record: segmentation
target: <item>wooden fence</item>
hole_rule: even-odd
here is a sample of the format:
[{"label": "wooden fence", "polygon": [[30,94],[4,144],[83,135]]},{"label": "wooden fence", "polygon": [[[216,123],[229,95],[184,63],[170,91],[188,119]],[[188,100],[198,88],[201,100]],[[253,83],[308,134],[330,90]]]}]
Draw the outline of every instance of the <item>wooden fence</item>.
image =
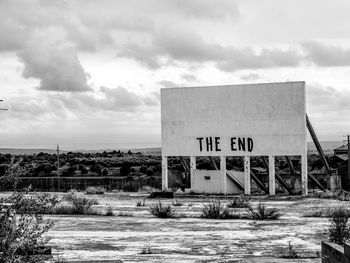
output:
[{"label": "wooden fence", "polygon": [[19,181],[18,188],[23,188],[28,187],[30,184],[33,190],[42,191],[67,191],[73,189],[80,190],[84,190],[88,187],[93,186],[97,187],[98,186],[105,188],[107,190],[113,190],[136,191],[143,186],[150,186],[154,188],[161,188],[161,177],[124,177],[118,176],[120,177],[21,177]]}]

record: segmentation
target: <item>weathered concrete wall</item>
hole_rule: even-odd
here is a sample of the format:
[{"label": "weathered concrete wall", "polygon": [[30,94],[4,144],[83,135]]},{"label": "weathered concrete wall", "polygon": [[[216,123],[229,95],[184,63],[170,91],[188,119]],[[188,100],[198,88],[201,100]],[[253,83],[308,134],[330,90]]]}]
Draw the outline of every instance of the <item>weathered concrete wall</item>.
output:
[{"label": "weathered concrete wall", "polygon": [[[286,82],[280,83],[204,87],[161,89],[162,150],[162,156],[221,156],[302,155],[306,153],[306,115],[305,82]],[[251,149],[248,149],[248,139],[251,139]],[[244,144],[239,145],[239,137]],[[207,139],[211,146],[207,148]]]},{"label": "weathered concrete wall", "polygon": [[344,247],[341,246],[337,244],[328,242],[322,242],[322,263],[350,263],[350,248],[349,244],[345,244]]},{"label": "weathered concrete wall", "polygon": [[220,170],[194,170],[194,178],[193,176],[194,182],[190,185],[194,185],[190,189],[197,193],[223,193],[221,174]]},{"label": "weathered concrete wall", "polygon": [[[222,181],[222,175],[220,170],[194,170],[194,178],[193,176],[194,181],[192,185],[191,190],[197,193],[219,194],[224,192]],[[227,180],[226,191],[227,194],[237,194],[241,193],[240,189],[233,183],[229,180]],[[230,171],[243,185],[244,177],[244,172],[234,171]]]}]

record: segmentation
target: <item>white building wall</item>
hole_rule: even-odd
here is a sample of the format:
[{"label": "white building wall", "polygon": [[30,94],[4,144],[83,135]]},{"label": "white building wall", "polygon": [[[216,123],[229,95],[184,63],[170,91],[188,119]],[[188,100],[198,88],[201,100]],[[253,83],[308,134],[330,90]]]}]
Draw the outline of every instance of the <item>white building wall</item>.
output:
[{"label": "white building wall", "polygon": [[[222,186],[222,178],[220,170],[194,170],[194,176],[192,185],[191,190],[197,193],[220,194],[224,193]],[[241,192],[235,184],[229,180],[227,180],[227,194],[240,194]],[[244,176],[244,172],[234,171],[230,171],[243,185]]]},{"label": "white building wall", "polygon": [[[207,87],[175,88],[161,89],[162,154],[166,156],[239,156],[300,155],[305,153],[306,145],[306,115],[305,82],[286,82],[284,83],[277,83]],[[235,136],[237,149],[237,138],[251,138],[253,142],[253,151],[242,150],[232,151],[231,146],[231,140]],[[206,137],[218,138],[220,151],[216,150],[207,151],[204,144],[201,152],[198,138],[204,138],[203,143]]]}]

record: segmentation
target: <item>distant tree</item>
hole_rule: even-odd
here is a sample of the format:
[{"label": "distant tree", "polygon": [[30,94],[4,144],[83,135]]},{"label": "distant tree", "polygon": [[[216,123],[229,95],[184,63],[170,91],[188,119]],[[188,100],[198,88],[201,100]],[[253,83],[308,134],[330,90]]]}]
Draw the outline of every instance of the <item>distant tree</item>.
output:
[{"label": "distant tree", "polygon": [[81,163],[78,168],[82,175],[83,174],[87,174],[88,172],[87,168],[83,165]]},{"label": "distant tree", "polygon": [[70,167],[64,170],[63,169],[62,176],[67,177],[71,177],[75,175],[75,170],[76,170],[75,166],[70,166]]},{"label": "distant tree", "polygon": [[143,173],[146,174],[146,172],[148,168],[147,166],[143,165],[141,166],[139,171],[141,172],[139,173]]},{"label": "distant tree", "polygon": [[102,172],[102,176],[108,176],[108,171],[105,167]]},{"label": "distant tree", "polygon": [[156,167],[152,166],[148,168],[146,172],[146,175],[149,177],[153,176],[155,172],[155,168]]},{"label": "distant tree", "polygon": [[130,149],[127,153],[129,155],[133,154],[132,153]]},{"label": "distant tree", "polygon": [[96,165],[92,165],[90,168],[90,171],[93,172],[98,173],[96,174],[100,175],[102,174],[102,170],[100,165],[98,164],[94,164]]},{"label": "distant tree", "polygon": [[87,168],[85,166],[80,170],[81,172],[81,174],[87,174],[88,172]]},{"label": "distant tree", "polygon": [[131,172],[131,166],[129,162],[125,161],[124,161],[121,166],[120,171],[120,175],[123,176],[128,176]]}]

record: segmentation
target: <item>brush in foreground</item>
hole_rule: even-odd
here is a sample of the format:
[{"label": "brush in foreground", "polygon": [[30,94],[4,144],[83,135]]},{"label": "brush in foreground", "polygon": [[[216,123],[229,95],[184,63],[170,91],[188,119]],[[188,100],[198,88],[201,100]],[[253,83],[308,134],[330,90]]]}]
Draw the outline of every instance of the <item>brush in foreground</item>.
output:
[{"label": "brush in foreground", "polygon": [[258,220],[274,220],[278,219],[283,215],[278,208],[267,208],[264,204],[260,203],[259,202],[257,209],[254,209],[250,207],[248,209],[248,214],[251,219]]},{"label": "brush in foreground", "polygon": [[202,211],[201,217],[203,218],[216,219],[225,219],[230,218],[230,211],[223,205],[221,203],[218,199],[217,201],[213,201],[203,206]]},{"label": "brush in foreground", "polygon": [[350,209],[343,207],[337,208],[324,208],[313,210],[307,212],[302,216],[307,217],[325,217],[329,218],[333,217],[334,213],[338,213],[338,209],[342,209],[343,213],[350,217]]},{"label": "brush in foreground", "polygon": [[174,209],[170,206],[168,205],[164,205],[160,200],[159,202],[151,205],[150,208],[149,212],[153,215],[159,218],[172,218],[176,217],[176,213]]},{"label": "brush in foreground", "polygon": [[337,208],[333,213],[331,218],[329,219],[331,224],[327,231],[328,233],[329,240],[340,245],[344,245],[345,242],[349,240],[350,236],[350,229],[348,225],[349,214],[348,211],[343,208]]}]

